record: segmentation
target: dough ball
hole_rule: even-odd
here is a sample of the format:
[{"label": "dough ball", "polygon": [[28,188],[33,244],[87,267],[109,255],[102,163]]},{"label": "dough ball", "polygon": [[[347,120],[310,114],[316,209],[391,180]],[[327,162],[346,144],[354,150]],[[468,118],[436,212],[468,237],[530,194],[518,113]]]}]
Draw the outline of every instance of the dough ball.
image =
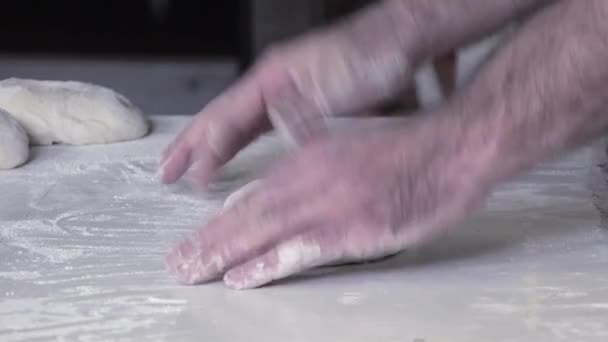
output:
[{"label": "dough ball", "polygon": [[29,135],[32,143],[40,145],[49,145],[55,143],[78,145],[110,143],[136,139],[146,135],[149,129],[148,123],[141,111],[123,96],[107,88],[79,82],[42,81],[12,78],[0,81],[0,108],[4,108],[19,122]]},{"label": "dough ball", "polygon": [[256,180],[247,184],[231,194],[227,198],[224,203],[224,209],[227,209],[235,205],[239,200],[243,199],[246,195],[250,193],[256,189],[261,185],[261,180]]},{"label": "dough ball", "polygon": [[14,118],[5,111],[0,109],[0,169],[11,169],[19,166],[26,162],[29,156],[29,139],[25,131]]}]

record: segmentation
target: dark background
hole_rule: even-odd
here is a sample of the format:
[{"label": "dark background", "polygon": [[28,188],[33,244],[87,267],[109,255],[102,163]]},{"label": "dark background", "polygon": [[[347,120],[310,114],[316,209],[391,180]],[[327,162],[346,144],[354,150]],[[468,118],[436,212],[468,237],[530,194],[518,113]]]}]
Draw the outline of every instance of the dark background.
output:
[{"label": "dark background", "polygon": [[0,79],[11,77],[62,80],[75,80],[103,85],[115,89],[130,98],[148,114],[182,114],[195,113],[230,84],[254,62],[256,56],[272,43],[283,40],[344,16],[374,0],[239,0],[217,1],[188,0],[20,0],[4,2],[0,14]]},{"label": "dark background", "polygon": [[3,2],[0,14],[0,53],[38,53],[61,54],[121,55],[198,56],[202,57],[215,56],[235,56],[241,54],[246,47],[246,42],[240,34],[243,30],[242,6],[247,1],[229,1],[175,0],[171,1],[139,0],[107,0],[101,1],[79,0],[57,0],[53,1],[20,0]]}]

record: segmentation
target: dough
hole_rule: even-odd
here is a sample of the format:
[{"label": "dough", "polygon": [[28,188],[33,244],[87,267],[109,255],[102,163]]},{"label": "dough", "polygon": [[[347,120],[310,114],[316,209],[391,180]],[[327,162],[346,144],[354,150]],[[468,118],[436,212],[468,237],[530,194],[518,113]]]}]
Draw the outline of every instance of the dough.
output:
[{"label": "dough", "polygon": [[5,111],[0,109],[0,169],[10,169],[21,165],[28,159],[29,153],[29,140],[25,131],[14,118]]},{"label": "dough", "polygon": [[0,81],[0,107],[6,110],[21,124],[28,134],[33,144],[44,145],[59,143],[78,145],[111,143],[139,138],[148,133],[149,125],[141,111],[123,96],[107,88],[90,84],[77,82],[43,81],[12,78]]}]

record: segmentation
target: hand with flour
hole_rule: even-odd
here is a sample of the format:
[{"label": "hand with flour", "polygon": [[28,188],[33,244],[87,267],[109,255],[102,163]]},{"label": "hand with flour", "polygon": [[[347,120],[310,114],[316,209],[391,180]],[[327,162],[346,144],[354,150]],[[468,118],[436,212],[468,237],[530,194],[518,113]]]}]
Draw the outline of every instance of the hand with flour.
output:
[{"label": "hand with flour", "polygon": [[407,123],[396,118],[393,127],[356,134],[343,134],[318,139],[281,163],[264,179],[225,208],[223,212],[197,233],[195,237],[179,244],[168,258],[168,264],[183,284],[196,284],[222,277],[227,285],[236,289],[254,288],[316,266],[381,258],[427,240],[449,225],[463,218],[480,204],[487,192],[483,154],[477,159],[470,159],[468,141],[455,145],[448,137],[458,133],[452,129],[451,116],[440,116],[432,119]]},{"label": "hand with flour", "polygon": [[270,49],[242,79],[202,110],[191,123],[166,150],[161,161],[161,174],[163,183],[173,183],[185,174],[196,185],[203,187],[212,180],[217,169],[260,134],[273,126],[289,142],[302,143],[316,136],[322,136],[325,130],[324,117],[338,115],[353,115],[366,111],[376,104],[397,94],[407,85],[416,66],[429,58],[470,41],[499,28],[514,17],[536,8],[548,0],[488,1],[468,0],[456,0],[448,2],[431,2],[412,0],[385,0],[374,5],[358,14],[328,28]]},{"label": "hand with flour", "polygon": [[209,182],[218,168],[258,135],[274,126],[285,139],[292,143],[301,143],[313,136],[322,135],[325,116],[359,112],[376,103],[393,95],[411,75],[412,69],[411,60],[407,55],[411,50],[401,38],[386,32],[373,31],[381,20],[387,21],[388,14],[383,6],[375,9],[362,21],[350,21],[325,30],[312,33],[293,41],[271,48],[247,74],[235,85],[208,105],[179,136],[164,153],[161,163],[162,179],[164,183],[172,183],[188,171],[189,179],[202,186]]},{"label": "hand with flour", "polygon": [[253,288],[316,266],[382,257],[423,242],[463,219],[482,203],[493,186],[532,167],[539,162],[589,142],[608,131],[608,68],[602,67],[608,54],[608,2],[601,0],[560,1],[533,17],[512,40],[495,55],[472,84],[432,115],[417,117],[407,123],[397,122],[389,129],[377,129],[366,133],[326,136],[311,142],[278,165],[256,188],[245,195],[199,230],[196,236],[177,245],[166,259],[170,268],[184,284],[197,284],[222,277],[228,286],[239,289]]}]

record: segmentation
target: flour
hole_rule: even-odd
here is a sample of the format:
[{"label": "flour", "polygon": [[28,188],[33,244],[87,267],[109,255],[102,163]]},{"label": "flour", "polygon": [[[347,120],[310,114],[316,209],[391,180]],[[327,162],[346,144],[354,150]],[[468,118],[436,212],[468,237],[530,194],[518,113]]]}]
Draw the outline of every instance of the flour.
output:
[{"label": "flour", "polygon": [[296,237],[276,247],[276,264],[267,264],[261,260],[257,262],[253,271],[244,278],[240,279],[235,279],[228,274],[223,278],[226,285],[234,289],[243,289],[258,286],[274,279],[280,279],[295,272],[309,269],[315,266],[312,262],[317,262],[321,260],[321,250],[319,245],[312,242],[308,242]]},{"label": "flour", "polygon": [[524,307],[511,304],[501,303],[481,303],[472,305],[473,308],[477,310],[481,310],[487,313],[494,314],[505,315],[514,314],[523,311]]},{"label": "flour", "polygon": [[280,245],[277,249],[278,264],[276,273],[280,276],[289,274],[299,269],[304,265],[313,265],[310,263],[321,260],[322,253],[319,245],[313,242],[304,241],[300,238],[296,238],[284,244]]},{"label": "flour", "polygon": [[[594,227],[599,222],[583,184],[585,156],[541,168],[499,189],[487,210],[465,224],[461,230],[422,249],[376,264],[339,268],[326,268],[253,292],[230,291],[218,282],[196,287],[179,287],[165,269],[164,257],[174,243],[191,234],[220,210],[227,195],[261,175],[284,150],[275,138],[264,138],[225,168],[216,183],[204,194],[192,191],[186,183],[163,187],[155,178],[160,153],[189,118],[155,118],[155,133],[143,139],[114,145],[33,147],[34,160],[19,169],[0,172],[0,340],[4,342],[72,340],[87,341],[223,341],[261,340],[270,341],[412,341],[418,338],[430,341],[510,340],[529,341],[560,340],[606,341],[608,334],[607,308],[608,288],[608,231]],[[290,272],[294,266],[318,257],[319,249],[299,239],[280,251],[280,272]],[[265,275],[271,265],[262,263],[255,269]],[[268,317],[274,317],[269,331]],[[442,322],[442,329],[435,328],[438,321]]]},{"label": "flour", "polygon": [[347,306],[356,305],[360,305],[362,301],[362,294],[358,292],[345,292],[340,299],[340,303],[343,305],[349,305]]},{"label": "flour", "polygon": [[10,272],[0,272],[0,278],[3,278],[13,280],[30,280],[39,278],[42,275],[38,272],[22,271],[21,272],[17,271],[14,271]]},{"label": "flour", "polygon": [[[176,119],[163,122],[156,135],[147,140],[126,143],[120,148],[104,146],[54,146],[33,148],[38,158],[18,171],[1,172],[0,248],[0,340],[54,339],[58,336],[77,334],[80,340],[112,340],[136,330],[152,326],[164,327],[164,317],[177,315],[185,309],[184,301],[172,299],[161,291],[174,286],[162,267],[162,256],[168,250],[173,234],[188,233],[209,214],[219,209],[220,203],[214,204],[204,197],[189,191],[185,186],[163,187],[154,178],[157,157],[161,149],[174,135]],[[223,200],[224,192],[205,196],[218,196],[217,202]],[[156,294],[151,301],[150,291]],[[52,292],[52,299],[45,295]],[[171,129],[171,135],[163,129]]]}]

